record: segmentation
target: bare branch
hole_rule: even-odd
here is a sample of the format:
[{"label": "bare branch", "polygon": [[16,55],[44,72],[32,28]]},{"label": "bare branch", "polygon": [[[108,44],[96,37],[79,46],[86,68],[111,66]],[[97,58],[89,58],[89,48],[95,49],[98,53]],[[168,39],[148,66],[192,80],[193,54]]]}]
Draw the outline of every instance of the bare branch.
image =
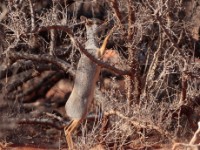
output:
[{"label": "bare branch", "polygon": [[189,144],[199,144],[196,142],[199,142],[200,138],[200,120],[198,123],[198,128],[194,134],[194,135],[190,141]]},{"label": "bare branch", "polygon": [[155,125],[150,124],[150,123],[139,120],[136,120],[136,121],[127,117],[120,112],[118,111],[116,111],[112,109],[111,110],[104,113],[104,115],[108,116],[111,115],[116,115],[123,119],[124,119],[132,124],[137,128],[142,128],[153,129],[157,131],[163,135],[167,136],[168,138],[172,138],[172,135],[168,132],[163,130],[157,126]]},{"label": "bare branch", "polygon": [[40,74],[37,72],[32,72],[34,73],[30,72],[26,74],[20,79],[17,79],[17,80],[7,85],[6,86],[6,93],[12,92],[14,90],[19,86],[20,86],[24,83],[38,76]]},{"label": "bare branch", "polygon": [[179,149],[182,145],[183,148],[190,148],[192,150],[198,150],[200,148],[200,144],[198,143],[200,139],[200,122],[198,122],[198,128],[195,133],[191,140],[190,140],[189,144],[183,143],[175,143],[173,146],[172,150],[176,150],[179,146]]},{"label": "bare branch", "polygon": [[96,58],[87,51],[82,45],[82,44],[75,39],[73,34],[71,30],[72,29],[70,29],[66,26],[46,26],[48,27],[42,27],[40,28],[36,31],[34,32],[38,32],[46,30],[56,29],[64,31],[69,35],[72,42],[78,49],[82,52],[90,59],[95,63],[100,66],[104,68],[106,68],[120,75],[131,75],[131,72],[128,70],[121,70],[114,67],[108,64],[103,62],[100,60]]},{"label": "bare branch", "polygon": [[55,128],[59,130],[63,130],[64,126],[66,126],[66,123],[64,122],[62,122],[58,120],[54,121],[56,120],[45,118],[39,118],[41,119],[35,118],[26,118],[22,119],[16,122],[19,124],[29,124],[38,125],[38,124],[46,126],[50,126]]},{"label": "bare branch", "polygon": [[6,78],[10,77],[14,75],[16,75],[25,71],[27,71],[31,69],[37,70],[39,72],[47,71],[52,70],[57,71],[59,70],[57,66],[52,64],[41,63],[33,62],[30,60],[26,61],[22,60],[23,61],[18,61],[12,65],[7,67],[8,68],[2,69],[0,69],[0,80]]},{"label": "bare branch", "polygon": [[[50,32],[51,41],[50,42],[50,55],[54,55],[55,48],[56,44],[56,30],[55,29],[51,29]],[[57,18],[57,12],[56,11],[57,5],[55,0],[51,1],[53,2],[52,19],[53,23],[55,23]]]},{"label": "bare branch", "polygon": [[29,5],[31,16],[31,30],[32,32],[35,28],[35,12],[34,12],[32,0],[27,0],[29,1]]},{"label": "bare branch", "polygon": [[[133,9],[132,1],[130,0],[127,1],[128,13],[128,46],[128,63],[131,69],[132,74],[131,76],[127,76],[126,79],[125,84],[126,82],[127,96],[127,97],[129,105],[130,107],[133,103],[133,99],[134,99],[133,93],[134,89],[134,83],[135,85],[137,84],[137,88],[139,86],[138,82],[134,82],[135,80],[139,81],[136,75],[138,71],[138,67],[137,62],[135,59],[136,50],[133,46],[132,41],[133,43],[133,38],[135,27],[134,29],[135,17],[135,13]],[[138,99],[140,91],[139,93],[138,90],[140,88],[135,89],[137,90],[138,96],[136,96],[137,98],[136,103],[140,102],[139,101]]]},{"label": "bare branch", "polygon": [[74,70],[72,69],[73,67],[71,65],[64,61],[58,58],[48,55],[41,55],[27,54],[23,53],[25,54],[15,52],[13,51],[9,51],[8,53],[8,57],[15,60],[21,59],[30,60],[41,62],[44,62],[51,63],[57,66],[66,72],[68,72],[73,75],[74,75]]},{"label": "bare branch", "polygon": [[20,73],[26,70],[28,70],[32,68],[33,64],[31,61],[19,61],[13,64],[13,65],[8,67],[4,69],[1,69],[0,72],[0,79],[4,79],[3,78],[12,76],[12,75]]},{"label": "bare branch", "polygon": [[119,10],[119,6],[117,0],[110,0],[112,1],[109,0],[110,4],[111,2],[111,7],[114,13],[116,18],[117,18],[117,22],[118,21],[121,26],[122,24],[122,19],[121,12]]},{"label": "bare branch", "polygon": [[22,99],[23,97],[23,101],[26,102],[33,102],[37,100],[39,98],[44,97],[49,90],[50,89],[59,81],[63,78],[64,75],[65,77],[65,73],[63,72],[52,72],[50,73],[41,80],[38,84],[34,86],[22,93],[17,96],[18,99]]},{"label": "bare branch", "polygon": [[161,27],[169,39],[172,43],[175,48],[176,48],[183,58],[185,58],[185,55],[183,54],[183,50],[179,47],[177,43],[173,38],[172,36],[166,28],[163,23],[162,20],[161,16],[159,16],[158,11],[155,15],[155,17],[159,23]]}]

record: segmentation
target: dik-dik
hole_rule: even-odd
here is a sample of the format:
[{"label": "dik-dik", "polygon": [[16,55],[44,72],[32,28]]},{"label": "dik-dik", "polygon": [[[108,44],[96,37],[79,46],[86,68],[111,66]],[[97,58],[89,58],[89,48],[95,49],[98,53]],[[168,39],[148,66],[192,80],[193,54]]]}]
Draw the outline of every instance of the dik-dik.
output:
[{"label": "dik-dik", "polygon": [[[66,137],[67,142],[69,149],[73,149],[74,148],[73,143],[71,136],[72,133],[75,129],[85,118],[87,114],[89,106],[90,106],[92,101],[94,97],[94,92],[96,84],[97,79],[98,79],[101,67],[96,64],[83,54],[81,54],[81,57],[78,63],[75,79],[74,86],[70,96],[65,106],[66,112],[68,116],[72,119],[72,121],[69,126],[65,127],[64,129]],[[105,39],[100,49],[95,38],[98,26],[98,22],[97,20],[93,21],[90,20],[86,20],[86,25],[87,41],[85,45],[85,49],[91,54],[95,57],[101,59],[105,51],[107,42],[113,30],[111,30]]]}]

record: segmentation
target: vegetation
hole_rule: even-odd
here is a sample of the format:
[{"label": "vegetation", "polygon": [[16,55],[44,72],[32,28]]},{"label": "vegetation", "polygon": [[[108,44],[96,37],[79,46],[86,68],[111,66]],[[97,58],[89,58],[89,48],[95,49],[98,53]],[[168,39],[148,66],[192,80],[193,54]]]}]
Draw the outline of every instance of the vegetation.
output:
[{"label": "vegetation", "polygon": [[[200,142],[198,124],[200,117],[200,44],[200,2],[196,0],[156,0],[104,0],[100,1],[80,0],[0,0],[0,121],[0,148],[23,146],[51,149],[58,149],[67,148],[63,128],[69,122],[64,109],[65,104],[72,90],[77,64],[81,54],[88,56],[91,60],[102,67],[95,94],[95,99],[87,118],[77,130],[73,137],[77,149],[168,149],[172,148],[183,149],[184,147],[197,148]],[[85,22],[81,20],[81,15],[91,19],[98,18],[101,22],[96,40],[101,44],[112,28],[113,32],[108,42],[107,51],[102,60],[88,54],[85,48],[86,36]]]}]

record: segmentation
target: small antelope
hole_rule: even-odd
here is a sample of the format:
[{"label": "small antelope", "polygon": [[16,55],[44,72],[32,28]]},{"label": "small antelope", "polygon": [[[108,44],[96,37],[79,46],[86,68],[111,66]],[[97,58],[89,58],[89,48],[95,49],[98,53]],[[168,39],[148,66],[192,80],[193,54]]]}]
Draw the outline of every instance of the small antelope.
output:
[{"label": "small antelope", "polygon": [[[101,67],[96,64],[89,59],[88,57],[83,54],[82,53],[80,60],[79,60],[76,73],[74,86],[70,96],[65,106],[65,109],[67,114],[72,120],[72,121],[68,127],[67,125],[64,129],[66,139],[69,149],[73,149],[74,147],[71,135],[72,133],[76,128],[85,118],[87,114],[88,110],[89,107],[94,97],[94,92],[96,84],[97,79],[98,79]],[[87,41],[85,45],[85,49],[87,49],[93,56],[98,57],[102,57],[105,51],[108,40],[113,31],[112,29],[110,32],[104,40],[102,45],[100,49],[98,46],[96,39],[95,41],[95,36],[98,26],[98,22],[94,21],[91,21],[86,19],[86,25]]]}]

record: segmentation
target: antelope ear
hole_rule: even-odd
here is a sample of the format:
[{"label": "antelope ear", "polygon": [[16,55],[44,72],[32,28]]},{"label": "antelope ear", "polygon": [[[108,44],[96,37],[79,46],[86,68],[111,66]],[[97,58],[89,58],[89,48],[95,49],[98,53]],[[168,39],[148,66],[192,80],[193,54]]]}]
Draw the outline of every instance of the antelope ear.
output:
[{"label": "antelope ear", "polygon": [[87,22],[87,18],[84,16],[80,16],[80,20],[83,21]]},{"label": "antelope ear", "polygon": [[93,23],[93,21],[92,20],[85,17],[86,16],[82,16],[80,17],[81,21],[85,22],[87,25],[92,25]]}]

